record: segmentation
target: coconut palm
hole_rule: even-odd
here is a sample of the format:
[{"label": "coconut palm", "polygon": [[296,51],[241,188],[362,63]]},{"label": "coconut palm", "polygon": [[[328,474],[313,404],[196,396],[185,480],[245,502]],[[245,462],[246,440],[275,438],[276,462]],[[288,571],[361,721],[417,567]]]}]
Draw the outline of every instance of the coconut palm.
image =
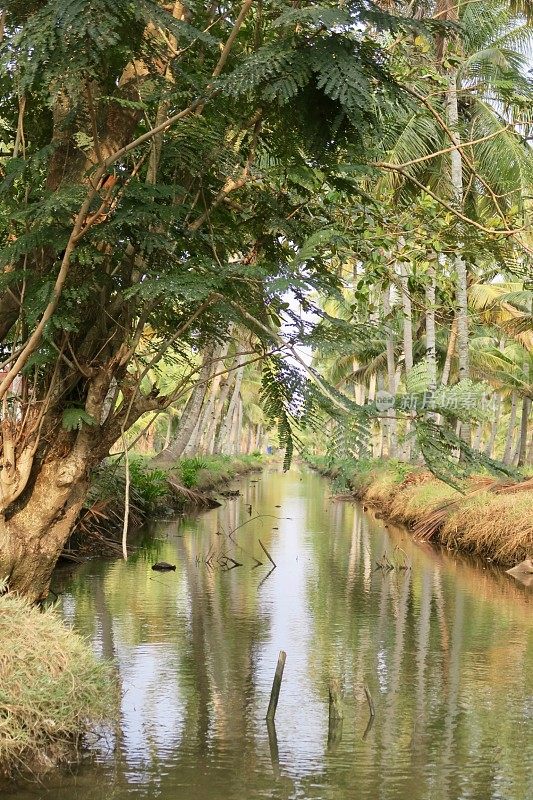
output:
[{"label": "coconut palm", "polygon": [[[437,38],[435,54],[422,55],[426,63],[437,56],[446,81],[444,104],[414,105],[394,121],[386,147],[388,164],[402,165],[402,177],[382,178],[384,185],[412,193],[412,186],[404,179],[410,176],[475,219],[501,217],[506,219],[510,211],[516,216],[527,213],[524,200],[533,184],[533,156],[510,122],[520,119],[522,132],[532,120],[533,87],[526,76],[527,61],[533,51],[533,29],[505,3],[500,0],[491,3],[458,5],[447,0],[437,8],[437,19],[452,20],[459,14],[462,37],[452,39]],[[468,378],[468,312],[467,303],[468,265],[459,242],[453,260],[457,283],[456,311],[457,345],[460,381]],[[465,149],[458,148],[461,142],[483,140]],[[432,159],[431,154],[449,148],[450,144],[457,147]]]}]

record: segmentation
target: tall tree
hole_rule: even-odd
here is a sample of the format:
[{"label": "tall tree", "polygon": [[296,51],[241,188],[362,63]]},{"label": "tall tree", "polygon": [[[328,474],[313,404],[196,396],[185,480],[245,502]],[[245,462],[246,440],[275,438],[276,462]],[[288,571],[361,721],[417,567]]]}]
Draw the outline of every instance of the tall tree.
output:
[{"label": "tall tree", "polygon": [[[381,51],[371,36],[378,17],[362,2],[297,8],[289,1],[265,8],[248,0],[227,3],[222,10],[212,2],[184,4],[145,0],[141,3],[78,2],[75,15],[68,0],[48,0],[38,3],[7,3],[2,51],[4,70],[1,81],[2,151],[12,155],[4,160],[1,207],[0,342],[4,370],[1,378],[0,571],[14,588],[36,599],[46,594],[50,574],[87,493],[89,472],[142,413],[165,409],[191,392],[196,373],[183,356],[193,348],[202,349],[235,318],[254,333],[259,353],[267,359],[278,347],[269,331],[282,306],[287,283],[286,266],[317,225],[312,209],[328,176],[335,183],[340,154],[348,135],[362,159],[364,138],[371,139],[377,127],[377,107],[392,86]],[[333,280],[318,252],[304,273],[291,272],[288,283],[302,292]],[[163,395],[149,376],[168,355],[185,364],[181,383]],[[322,174],[319,181],[301,183],[312,166]],[[391,18],[383,11],[380,21],[386,28]]]}]

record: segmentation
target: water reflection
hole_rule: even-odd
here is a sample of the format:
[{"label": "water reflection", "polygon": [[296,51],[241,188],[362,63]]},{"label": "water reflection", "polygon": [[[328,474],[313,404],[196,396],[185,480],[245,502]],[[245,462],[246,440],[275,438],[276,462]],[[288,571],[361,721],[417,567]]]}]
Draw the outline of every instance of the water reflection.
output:
[{"label": "water reflection", "polygon": [[[60,800],[141,797],[243,800],[250,798],[380,798],[387,800],[451,800],[456,798],[522,800],[533,796],[533,630],[529,591],[506,576],[434,550],[415,547],[406,533],[384,525],[353,505],[330,500],[327,484],[312,473],[270,473],[243,483],[243,496],[200,518],[156,525],[130,561],[89,562],[71,578],[61,602],[66,619],[91,640],[98,654],[116,660],[121,686],[120,726],[96,746],[97,761],[68,774],[50,776],[41,786],[12,792],[7,798],[54,797]],[[342,735],[328,748],[328,688],[331,678],[340,677],[344,695]],[[288,654],[275,727],[267,727],[264,721],[274,669],[281,648]],[[410,564],[410,569],[385,572],[374,567],[384,554]],[[243,564],[229,572],[204,560],[222,552]],[[178,564],[176,573],[154,574],[149,566],[159,559]],[[363,739],[369,715],[365,683],[375,703],[376,719]],[[270,567],[259,543],[260,538],[278,566],[265,581]],[[229,532],[251,519],[231,537]]]}]

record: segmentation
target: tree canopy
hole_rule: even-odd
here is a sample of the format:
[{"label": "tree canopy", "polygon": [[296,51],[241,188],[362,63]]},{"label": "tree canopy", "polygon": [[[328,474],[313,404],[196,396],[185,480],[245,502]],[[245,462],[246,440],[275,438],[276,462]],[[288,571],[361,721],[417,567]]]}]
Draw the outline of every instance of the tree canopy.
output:
[{"label": "tree canopy", "polygon": [[[463,392],[471,389],[468,295],[500,274],[521,286],[508,303],[516,333],[527,333],[531,308],[531,82],[526,64],[532,47],[526,9],[494,1],[460,7],[346,2],[298,3],[270,0],[219,3],[106,0],[12,0],[2,5],[0,124],[0,329],[2,425],[0,484],[0,543],[2,567],[13,583],[39,582],[25,555],[38,550],[53,565],[86,494],[89,472],[144,413],[163,411],[184,399],[222,374],[260,366],[262,377],[253,376],[267,417],[278,424],[282,444],[292,451],[294,421],[314,421],[326,412],[361,441],[378,412],[371,393],[366,405],[337,379],[378,380],[396,396],[400,381],[406,391],[426,391],[417,361],[434,377],[447,369],[444,327],[457,331],[458,376]],[[457,443],[453,430],[424,413],[412,421],[426,458],[436,464],[434,441],[440,440],[442,458]],[[331,379],[297,356],[302,344],[336,361]],[[437,306],[439,331],[419,353],[420,334],[434,331]],[[463,453],[473,453],[466,425],[462,431]],[[162,380],[162,371],[171,368],[176,380]]]}]

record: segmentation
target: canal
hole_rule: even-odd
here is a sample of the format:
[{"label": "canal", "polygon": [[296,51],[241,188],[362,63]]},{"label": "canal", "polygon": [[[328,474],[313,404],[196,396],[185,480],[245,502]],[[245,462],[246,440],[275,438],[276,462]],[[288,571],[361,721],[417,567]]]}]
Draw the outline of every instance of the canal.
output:
[{"label": "canal", "polygon": [[[165,800],[255,800],[261,798],[423,800],[527,800],[533,796],[533,593],[506,575],[456,555],[416,545],[406,532],[391,527],[357,505],[333,499],[328,482],[305,469],[284,474],[274,468],[240,481],[241,495],[200,516],[153,523],[128,561],[101,559],[85,564],[61,584],[60,607],[67,622],[91,641],[96,653],[115,662],[120,686],[120,720],[110,729],[104,728],[87,742],[92,755],[81,764],[50,773],[41,782],[5,795],[13,800],[50,797],[59,800],[158,798]],[[264,721],[279,650],[288,653],[274,730]],[[342,729],[328,738],[328,689],[331,679],[340,679],[344,696]],[[176,572],[155,573],[150,566],[159,560],[176,564]],[[370,726],[365,684],[376,708]],[[387,559],[395,569],[376,568]],[[273,570],[265,549],[277,566]]]}]

